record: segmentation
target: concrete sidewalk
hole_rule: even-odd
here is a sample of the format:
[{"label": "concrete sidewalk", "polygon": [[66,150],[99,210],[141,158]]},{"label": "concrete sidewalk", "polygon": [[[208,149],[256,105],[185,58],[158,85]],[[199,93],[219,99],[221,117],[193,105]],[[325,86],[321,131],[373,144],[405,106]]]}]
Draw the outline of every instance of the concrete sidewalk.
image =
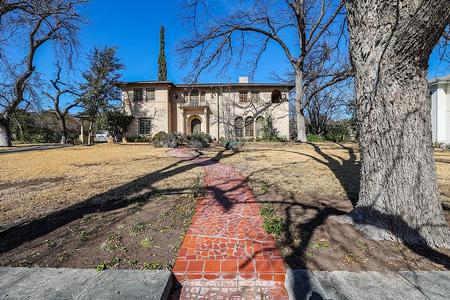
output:
[{"label": "concrete sidewalk", "polygon": [[305,270],[287,270],[286,287],[291,299],[374,299],[450,299],[450,271],[432,271],[428,272],[422,271],[414,272],[410,271],[392,272],[349,272],[345,271],[323,272],[313,272]]},{"label": "concrete sidewalk", "polygon": [[169,294],[172,282],[172,276],[170,271],[134,270],[108,270],[99,272],[91,269],[45,268],[11,268],[0,268],[0,298],[5,299],[156,299],[167,299]]}]

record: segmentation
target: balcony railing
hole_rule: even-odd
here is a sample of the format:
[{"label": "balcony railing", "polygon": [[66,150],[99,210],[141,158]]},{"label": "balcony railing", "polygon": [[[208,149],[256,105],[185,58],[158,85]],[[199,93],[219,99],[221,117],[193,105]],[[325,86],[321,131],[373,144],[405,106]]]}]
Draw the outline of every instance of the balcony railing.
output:
[{"label": "balcony railing", "polygon": [[205,100],[194,100],[190,99],[192,100],[180,104],[181,107],[195,107],[208,106],[208,102]]}]

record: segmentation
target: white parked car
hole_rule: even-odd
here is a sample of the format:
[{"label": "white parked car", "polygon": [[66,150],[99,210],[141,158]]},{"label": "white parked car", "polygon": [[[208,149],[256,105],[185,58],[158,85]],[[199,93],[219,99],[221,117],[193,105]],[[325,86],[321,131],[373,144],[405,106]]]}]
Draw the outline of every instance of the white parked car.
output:
[{"label": "white parked car", "polygon": [[109,135],[108,131],[102,130],[95,132],[94,142],[108,142]]}]

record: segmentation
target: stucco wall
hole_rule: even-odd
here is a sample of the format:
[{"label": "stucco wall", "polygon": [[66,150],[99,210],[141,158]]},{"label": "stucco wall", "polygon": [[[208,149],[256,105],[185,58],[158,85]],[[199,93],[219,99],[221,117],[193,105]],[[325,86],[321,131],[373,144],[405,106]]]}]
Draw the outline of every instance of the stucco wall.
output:
[{"label": "stucco wall", "polygon": [[[249,116],[253,117],[255,121],[258,116],[272,116],[274,124],[281,136],[289,138],[289,105],[287,101],[288,89],[282,87],[232,88],[219,94],[218,88],[198,87],[199,92],[204,91],[208,109],[197,107],[190,107],[183,104],[190,99],[184,99],[186,89],[173,87],[155,87],[151,85],[130,86],[123,89],[123,98],[127,112],[135,117],[127,132],[128,136],[138,135],[139,118],[149,117],[153,119],[153,134],[159,131],[190,133],[190,120],[197,115],[202,121],[201,127],[203,132],[207,132],[214,138],[232,136],[234,131],[234,119],[239,116],[244,119]],[[155,88],[155,100],[147,101],[139,101],[133,101],[133,89],[138,88],[145,88],[150,87]],[[284,99],[281,103],[271,103],[271,96],[274,89],[280,90]],[[248,91],[248,102],[239,103],[239,93],[242,89]],[[259,90],[261,99],[255,103],[250,100],[252,90]]]},{"label": "stucco wall", "polygon": [[145,93],[143,101],[133,101],[133,92],[135,88],[147,88],[141,86],[137,87],[133,87],[122,90],[122,96],[125,106],[125,112],[135,117],[128,128],[126,135],[129,136],[135,136],[139,134],[139,118],[152,118],[152,134],[161,131],[170,132],[170,118],[169,114],[170,110],[169,95],[169,89],[164,87],[151,87],[155,89],[155,100],[146,100]]},{"label": "stucco wall", "polygon": [[[217,90],[203,89],[205,92],[205,99],[209,109],[209,113],[207,117],[205,113],[198,109],[188,107],[183,109],[178,103],[177,118],[177,132],[183,132],[183,112],[186,116],[185,119],[188,120],[186,127],[186,132],[189,133],[189,122],[188,118],[192,115],[197,114],[202,120],[202,124],[209,117],[209,131],[202,125],[202,130],[209,133],[213,138],[224,137],[233,135],[234,125],[234,119],[239,116],[244,119],[249,116],[253,116],[254,120],[259,116],[265,117],[271,115],[274,121],[274,125],[278,130],[281,136],[289,138],[289,105],[286,99],[281,103],[271,103],[272,89],[260,90],[260,100],[256,103],[249,101],[243,103],[239,102],[239,89],[234,89],[222,92],[218,95]],[[183,99],[183,90],[177,91],[178,99]],[[287,90],[281,92],[287,98]],[[249,100],[251,95],[248,94]]]}]

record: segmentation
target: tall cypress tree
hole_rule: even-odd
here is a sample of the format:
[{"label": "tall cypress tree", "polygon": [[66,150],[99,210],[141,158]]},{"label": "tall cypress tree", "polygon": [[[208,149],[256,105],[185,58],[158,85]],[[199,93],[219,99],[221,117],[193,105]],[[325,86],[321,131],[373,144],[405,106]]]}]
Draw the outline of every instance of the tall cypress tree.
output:
[{"label": "tall cypress tree", "polygon": [[158,60],[158,80],[161,81],[166,81],[167,79],[167,66],[165,52],[165,31],[164,26],[161,26],[160,31],[160,50]]}]

